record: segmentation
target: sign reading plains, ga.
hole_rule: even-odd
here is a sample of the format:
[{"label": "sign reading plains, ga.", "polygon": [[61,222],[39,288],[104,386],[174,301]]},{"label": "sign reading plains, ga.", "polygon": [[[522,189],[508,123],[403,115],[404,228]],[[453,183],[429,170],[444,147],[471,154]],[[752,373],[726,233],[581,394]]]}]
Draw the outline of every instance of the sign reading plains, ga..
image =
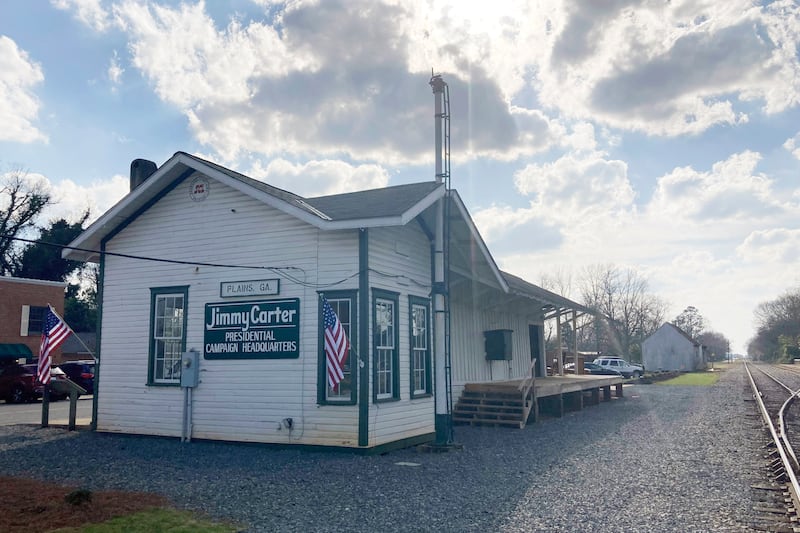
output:
[{"label": "sign reading plains, ga.", "polygon": [[258,359],[299,358],[299,298],[289,299],[243,302],[231,302],[211,303],[205,304],[204,355],[205,359]]}]

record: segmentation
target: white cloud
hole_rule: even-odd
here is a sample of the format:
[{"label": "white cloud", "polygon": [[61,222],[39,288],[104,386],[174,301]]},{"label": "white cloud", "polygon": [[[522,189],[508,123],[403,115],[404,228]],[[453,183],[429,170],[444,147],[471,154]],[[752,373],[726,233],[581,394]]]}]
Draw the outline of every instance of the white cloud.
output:
[{"label": "white cloud", "polygon": [[619,160],[608,160],[600,153],[591,153],[584,155],[568,154],[550,163],[528,165],[515,173],[515,186],[520,193],[533,196],[532,208],[539,215],[561,223],[573,225],[592,224],[601,218],[621,216],[632,211],[635,193],[627,177],[627,164]]},{"label": "white cloud", "polygon": [[54,204],[48,207],[43,213],[43,219],[48,220],[63,218],[69,221],[77,220],[88,208],[90,212],[89,224],[96,219],[126,195],[129,191],[129,177],[120,175],[116,175],[108,179],[94,181],[88,185],[82,185],[70,180],[63,180],[55,183],[48,181]]},{"label": "white cloud", "polygon": [[47,137],[33,124],[38,115],[40,103],[32,89],[45,79],[40,67],[37,63],[31,61],[25,51],[19,49],[13,40],[5,36],[0,35],[0,125],[0,141],[9,141],[27,143],[38,141],[47,141]]},{"label": "white cloud", "polygon": [[109,13],[104,9],[100,0],[51,0],[51,5],[56,8],[67,11],[73,11],[75,18],[87,26],[98,32],[103,32],[109,27],[110,23]]},{"label": "white cloud", "polygon": [[[412,60],[420,45],[429,49],[432,41],[443,44],[436,20],[423,21],[425,12],[405,3],[360,1],[296,2],[285,5],[278,18],[279,30],[266,21],[232,22],[220,30],[201,4],[170,8],[128,0],[115,7],[116,23],[129,36],[132,64],[150,80],[160,98],[184,111],[196,138],[228,160],[250,151],[273,156],[284,153],[336,157],[346,154],[352,158],[394,164],[430,160],[433,98],[428,82],[431,63],[415,67]],[[555,143],[562,129],[539,110],[510,105],[507,91],[496,78],[489,77],[482,63],[466,63],[464,55],[450,44],[437,52],[436,70],[443,70],[451,93],[452,136],[468,149],[455,152],[454,158],[487,156],[509,159],[543,150]],[[419,33],[422,21],[430,39]],[[517,63],[512,70],[520,75],[523,66]],[[522,87],[521,77],[514,86]]]},{"label": "white cloud", "polygon": [[793,155],[796,159],[800,159],[800,132],[793,137],[787,139],[783,145],[783,147]]},{"label": "white cloud", "polygon": [[[772,114],[799,103],[800,65],[794,52],[800,39],[800,7],[777,2],[758,9],[748,1],[637,3],[629,0],[603,3],[499,1],[484,5],[443,0],[423,4],[392,1],[260,2],[275,17],[243,22],[233,19],[221,29],[206,12],[204,3],[166,7],[137,0],[125,0],[114,7],[116,25],[128,35],[133,65],[151,81],[159,97],[184,112],[197,139],[228,160],[249,152],[275,156],[286,154],[330,158],[346,154],[352,159],[380,161],[384,164],[419,163],[430,158],[430,116],[433,98],[426,84],[431,67],[444,74],[451,93],[452,135],[464,149],[454,152],[456,160],[479,157],[509,160],[542,152],[559,144],[575,148],[592,137],[562,139],[566,129],[549,110],[598,125],[662,135],[697,134],[717,124],[747,123],[755,102]],[[514,99],[533,88],[537,104],[519,105]],[[548,115],[536,106],[547,105]],[[595,149],[585,143],[579,149]]]},{"label": "white cloud", "polygon": [[544,49],[544,57],[537,51],[539,72],[535,83],[542,101],[571,116],[592,118],[622,129],[632,129],[660,135],[675,135],[701,132],[716,124],[735,124],[749,120],[741,102],[762,102],[765,113],[775,113],[797,104],[800,93],[796,48],[800,38],[800,6],[786,2],[777,2],[761,7],[744,0],[725,2],[678,1],[653,3],[625,1],[601,3],[567,2],[560,8],[551,8],[541,19],[549,30],[543,34],[533,31],[527,35],[529,46]]},{"label": "white cloud", "polygon": [[774,228],[751,232],[736,250],[737,254],[746,261],[762,264],[780,263],[795,266],[800,258],[800,229]]},{"label": "white cloud", "polygon": [[121,83],[122,74],[124,73],[125,69],[120,66],[118,54],[115,50],[111,59],[110,58],[109,66],[107,72],[108,78],[112,86],[112,90],[115,90],[117,86]]},{"label": "white cloud", "polygon": [[389,182],[387,170],[377,165],[368,164],[358,165],[352,165],[340,160],[329,160],[311,161],[301,164],[297,164],[281,159],[274,159],[264,167],[257,161],[248,172],[249,176],[259,179],[273,186],[287,190],[305,197],[312,197],[385,187]]},{"label": "white cloud", "polygon": [[747,151],[732,156],[713,165],[710,172],[699,172],[690,167],[678,168],[657,180],[657,187],[649,206],[652,212],[673,221],[677,218],[716,221],[728,219],[738,219],[749,220],[775,216],[784,212],[790,206],[778,199],[772,188],[773,181],[762,174],[754,173],[761,158],[760,154]]},{"label": "white cloud", "polygon": [[[443,73],[451,92],[452,139],[463,148],[452,153],[456,162],[474,158],[513,160],[562,146],[578,150],[595,150],[594,139],[575,128],[569,139],[559,115],[602,129],[602,137],[613,144],[618,137],[606,127],[663,135],[698,134],[717,124],[744,124],[759,103],[766,114],[779,112],[800,102],[800,65],[795,52],[800,41],[800,7],[784,1],[754,8],[749,0],[646,2],[622,0],[601,3],[500,0],[489,3],[442,1],[421,2],[349,0],[275,2],[258,0],[266,16],[242,21],[234,15],[224,27],[216,24],[202,3],[167,6],[141,0],[122,0],[112,7],[114,25],[128,37],[132,65],[147,78],[160,98],[183,112],[196,139],[225,160],[252,153],[279,157],[287,154],[323,159],[342,157],[391,165],[430,161],[432,96],[427,82],[431,68]],[[100,31],[108,28],[110,17],[99,0],[51,0],[56,7],[73,11],[80,20]],[[123,71],[114,59],[107,74],[113,82]]]},{"label": "white cloud", "polygon": [[488,241],[493,241],[498,239],[500,235],[509,230],[524,225],[537,216],[536,210],[532,208],[516,208],[506,205],[494,204],[487,208],[476,210],[472,215],[473,219],[481,234]]}]

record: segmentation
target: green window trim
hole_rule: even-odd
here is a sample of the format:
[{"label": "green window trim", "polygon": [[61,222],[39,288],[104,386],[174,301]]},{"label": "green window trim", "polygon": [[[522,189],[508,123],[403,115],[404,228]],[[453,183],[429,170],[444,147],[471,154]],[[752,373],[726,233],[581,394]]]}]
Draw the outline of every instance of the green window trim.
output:
[{"label": "green window trim", "polygon": [[[156,287],[150,289],[151,293],[149,322],[148,351],[148,367],[147,386],[180,387],[180,354],[186,351],[187,318],[188,302],[188,293],[189,285],[184,286]],[[180,339],[177,361],[171,370],[172,374],[169,379],[157,377],[159,367],[157,363],[158,355],[157,345],[159,341],[166,343],[170,341],[165,341],[163,336],[156,337],[156,324],[157,320],[156,313],[159,300],[167,297],[181,298],[182,311]],[[172,350],[172,356],[168,359],[175,359],[174,355],[176,351]],[[166,364],[166,353],[161,360]],[[177,337],[173,337],[172,343]]]},{"label": "green window trim", "polygon": [[342,397],[334,399],[328,397],[328,390],[326,356],[324,349],[324,325],[321,298],[318,298],[318,355],[317,404],[322,405],[356,405],[358,396],[358,365],[353,363],[358,360],[358,290],[339,290],[321,292],[329,302],[349,300],[350,315],[348,320],[343,320],[343,317],[339,317],[348,332],[348,339],[350,343],[350,351],[348,358],[350,381],[350,393],[349,398]]},{"label": "green window trim", "polygon": [[[430,310],[430,299],[409,295],[409,329],[408,333],[409,343],[409,386],[411,399],[432,397],[431,327]],[[422,324],[416,324],[415,319],[421,314]],[[416,386],[421,382],[421,387]]]},{"label": "green window trim", "polygon": [[372,335],[373,339],[372,348],[372,394],[374,403],[397,401],[400,399],[399,366],[399,293],[378,289],[372,289]]}]

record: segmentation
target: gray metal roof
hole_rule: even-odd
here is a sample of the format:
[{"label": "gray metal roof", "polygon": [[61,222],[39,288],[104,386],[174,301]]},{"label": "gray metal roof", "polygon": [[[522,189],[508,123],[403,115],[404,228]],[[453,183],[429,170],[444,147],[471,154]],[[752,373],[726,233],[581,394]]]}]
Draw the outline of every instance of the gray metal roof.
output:
[{"label": "gray metal roof", "polygon": [[315,216],[320,216],[320,213],[314,212],[301,196],[270,185],[266,183],[249,177],[245,175],[215,163],[187,153],[179,151],[175,153],[176,156],[180,154],[198,162],[208,166],[238,181],[286,202]]},{"label": "gray metal roof", "polygon": [[316,197],[304,199],[307,203],[328,216],[333,220],[347,220],[380,217],[393,217],[402,215],[439,187],[445,186],[432,180],[427,182],[408,184],[355,192]]},{"label": "gray metal roof", "polygon": [[591,309],[569,299],[538,286],[530,283],[514,275],[501,271],[509,287],[509,292],[537,300],[563,310],[566,309],[588,314],[597,314]]},{"label": "gray metal roof", "polygon": [[671,322],[666,322],[660,327],[670,326],[674,329],[680,334],[688,340],[695,346],[699,346],[701,343],[697,340],[693,338],[686,332],[683,329]]}]

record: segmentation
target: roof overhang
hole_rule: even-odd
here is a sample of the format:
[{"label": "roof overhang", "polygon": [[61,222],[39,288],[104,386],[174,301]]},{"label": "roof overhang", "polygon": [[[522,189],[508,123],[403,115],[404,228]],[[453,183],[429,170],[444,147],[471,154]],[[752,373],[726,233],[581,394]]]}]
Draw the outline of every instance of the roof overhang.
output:
[{"label": "roof overhang", "polygon": [[587,307],[560,295],[538,286],[530,283],[518,277],[507,273],[502,273],[509,281],[509,293],[528,298],[537,302],[541,305],[542,315],[545,320],[570,313],[575,313],[576,318],[580,316],[589,315],[596,316],[597,312]]}]

